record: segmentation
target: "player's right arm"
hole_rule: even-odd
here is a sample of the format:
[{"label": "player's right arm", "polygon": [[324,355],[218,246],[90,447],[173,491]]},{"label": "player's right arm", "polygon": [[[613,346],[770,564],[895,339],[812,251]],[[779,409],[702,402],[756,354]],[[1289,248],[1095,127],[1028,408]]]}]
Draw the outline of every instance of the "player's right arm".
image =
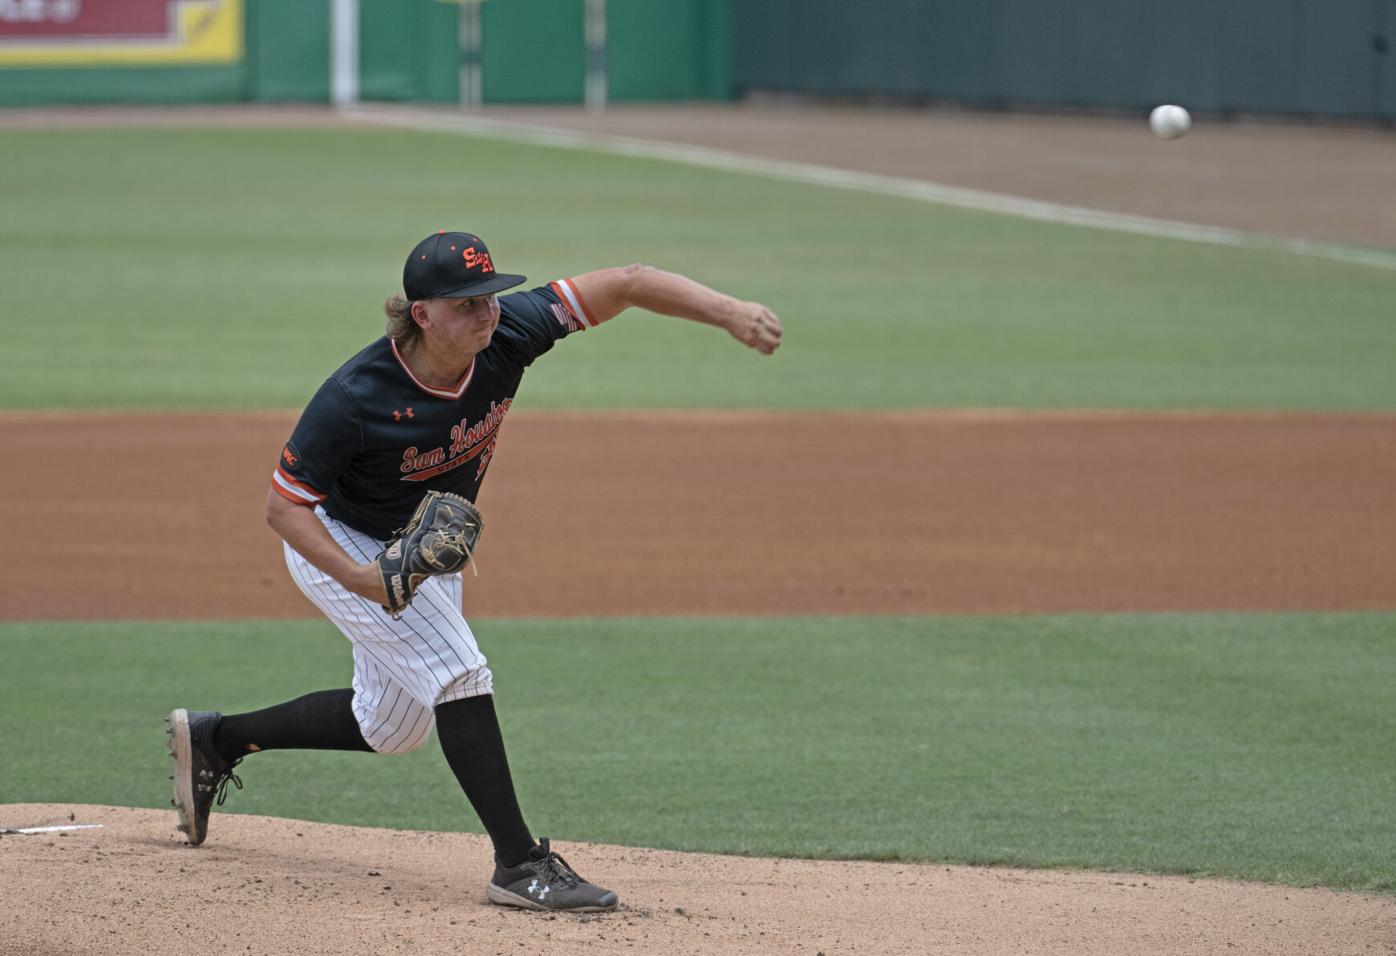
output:
[{"label": "player's right arm", "polygon": [[273,487],[267,491],[266,518],[270,527],[293,549],[348,590],[380,604],[387,604],[387,594],[375,563],[359,563],[340,547],[314,512],[313,508],[287,499]]},{"label": "player's right arm", "polygon": [[624,267],[605,269],[579,275],[569,280],[595,323],[606,321],[633,306],[658,314],[682,318],[721,328],[744,345],[766,355],[772,354],[780,345],[782,328],[778,317],[763,303],[741,300],[704,285],[686,276],[637,263]]}]

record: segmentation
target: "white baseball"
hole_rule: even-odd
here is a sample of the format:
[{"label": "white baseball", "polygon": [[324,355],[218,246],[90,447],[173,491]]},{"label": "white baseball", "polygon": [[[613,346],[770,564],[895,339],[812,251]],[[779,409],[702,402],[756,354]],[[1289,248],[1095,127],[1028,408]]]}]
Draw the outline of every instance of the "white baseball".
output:
[{"label": "white baseball", "polygon": [[1150,113],[1149,124],[1152,131],[1157,137],[1164,139],[1172,139],[1180,137],[1188,131],[1191,124],[1190,113],[1180,105],[1160,105]]}]

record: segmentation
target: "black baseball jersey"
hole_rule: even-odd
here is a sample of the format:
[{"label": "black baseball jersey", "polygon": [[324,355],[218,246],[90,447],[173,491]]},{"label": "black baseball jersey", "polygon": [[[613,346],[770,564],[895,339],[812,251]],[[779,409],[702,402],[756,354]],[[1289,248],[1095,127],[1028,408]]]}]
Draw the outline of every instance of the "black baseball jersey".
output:
[{"label": "black baseball jersey", "polygon": [[477,354],[459,383],[452,389],[433,388],[417,380],[401,357],[393,341],[385,336],[362,350],[328,378],[303,411],[273,475],[273,487],[288,500],[310,506],[320,504],[331,517],[376,538],[385,539],[408,521],[427,490],[449,491],[474,501],[494,451],[500,427],[513,401],[525,369],[566,335],[596,324],[570,280],[560,280],[543,287],[499,297],[500,320],[488,347]]}]

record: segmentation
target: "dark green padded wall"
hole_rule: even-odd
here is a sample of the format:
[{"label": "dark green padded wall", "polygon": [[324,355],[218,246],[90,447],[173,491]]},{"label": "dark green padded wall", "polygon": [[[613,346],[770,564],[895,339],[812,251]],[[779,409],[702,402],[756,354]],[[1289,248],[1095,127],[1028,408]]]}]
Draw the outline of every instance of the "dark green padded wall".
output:
[{"label": "dark green padded wall", "polygon": [[368,100],[458,102],[459,39],[458,30],[459,5],[432,0],[360,0],[360,96]]},{"label": "dark green padded wall", "polygon": [[962,101],[990,105],[1028,104],[1140,109],[1162,102],[1180,102],[1200,111],[1324,115],[1396,119],[1396,0],[1051,0],[844,0],[730,0],[734,88]]},{"label": "dark green padded wall", "polygon": [[[1051,105],[1139,109],[1170,100],[1210,113],[1282,113],[1396,120],[1396,0],[858,0],[608,0],[608,82],[612,101],[724,99],[741,90],[765,89],[836,95],[892,96],[991,105]],[[246,58],[241,64],[198,67],[0,69],[0,106],[63,103],[270,101],[326,102],[329,97],[329,0],[246,0]],[[581,103],[584,83],[583,0],[490,0],[482,5],[485,101]],[[360,94],[367,100],[457,102],[459,4],[440,0],[361,0]]]},{"label": "dark green padded wall", "polygon": [[709,0],[607,0],[608,96],[615,101],[683,100],[701,98],[724,98],[728,97],[727,28],[726,3]]},{"label": "dark green padded wall", "polygon": [[[607,73],[609,98],[614,101],[674,100],[729,97],[730,85],[727,0],[607,0]],[[581,102],[584,97],[585,49],[583,0],[490,0],[482,5],[482,66],[485,102]]]},{"label": "dark green padded wall", "polygon": [[329,38],[326,26],[329,16],[329,0],[248,0],[247,16],[246,95],[248,99],[258,101],[327,101],[329,97]]},{"label": "dark green padded wall", "polygon": [[582,0],[490,0],[482,6],[482,53],[483,95],[486,102],[581,102],[583,98],[585,62]]}]

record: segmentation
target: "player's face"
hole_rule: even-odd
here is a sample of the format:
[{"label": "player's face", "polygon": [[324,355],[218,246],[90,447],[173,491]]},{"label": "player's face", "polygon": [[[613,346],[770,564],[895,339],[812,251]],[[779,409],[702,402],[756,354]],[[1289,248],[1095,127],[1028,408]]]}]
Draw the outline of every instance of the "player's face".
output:
[{"label": "player's face", "polygon": [[431,300],[428,304],[428,314],[431,321],[427,333],[444,347],[463,356],[476,354],[488,346],[499,320],[500,313],[497,297],[493,294],[471,298]]}]

